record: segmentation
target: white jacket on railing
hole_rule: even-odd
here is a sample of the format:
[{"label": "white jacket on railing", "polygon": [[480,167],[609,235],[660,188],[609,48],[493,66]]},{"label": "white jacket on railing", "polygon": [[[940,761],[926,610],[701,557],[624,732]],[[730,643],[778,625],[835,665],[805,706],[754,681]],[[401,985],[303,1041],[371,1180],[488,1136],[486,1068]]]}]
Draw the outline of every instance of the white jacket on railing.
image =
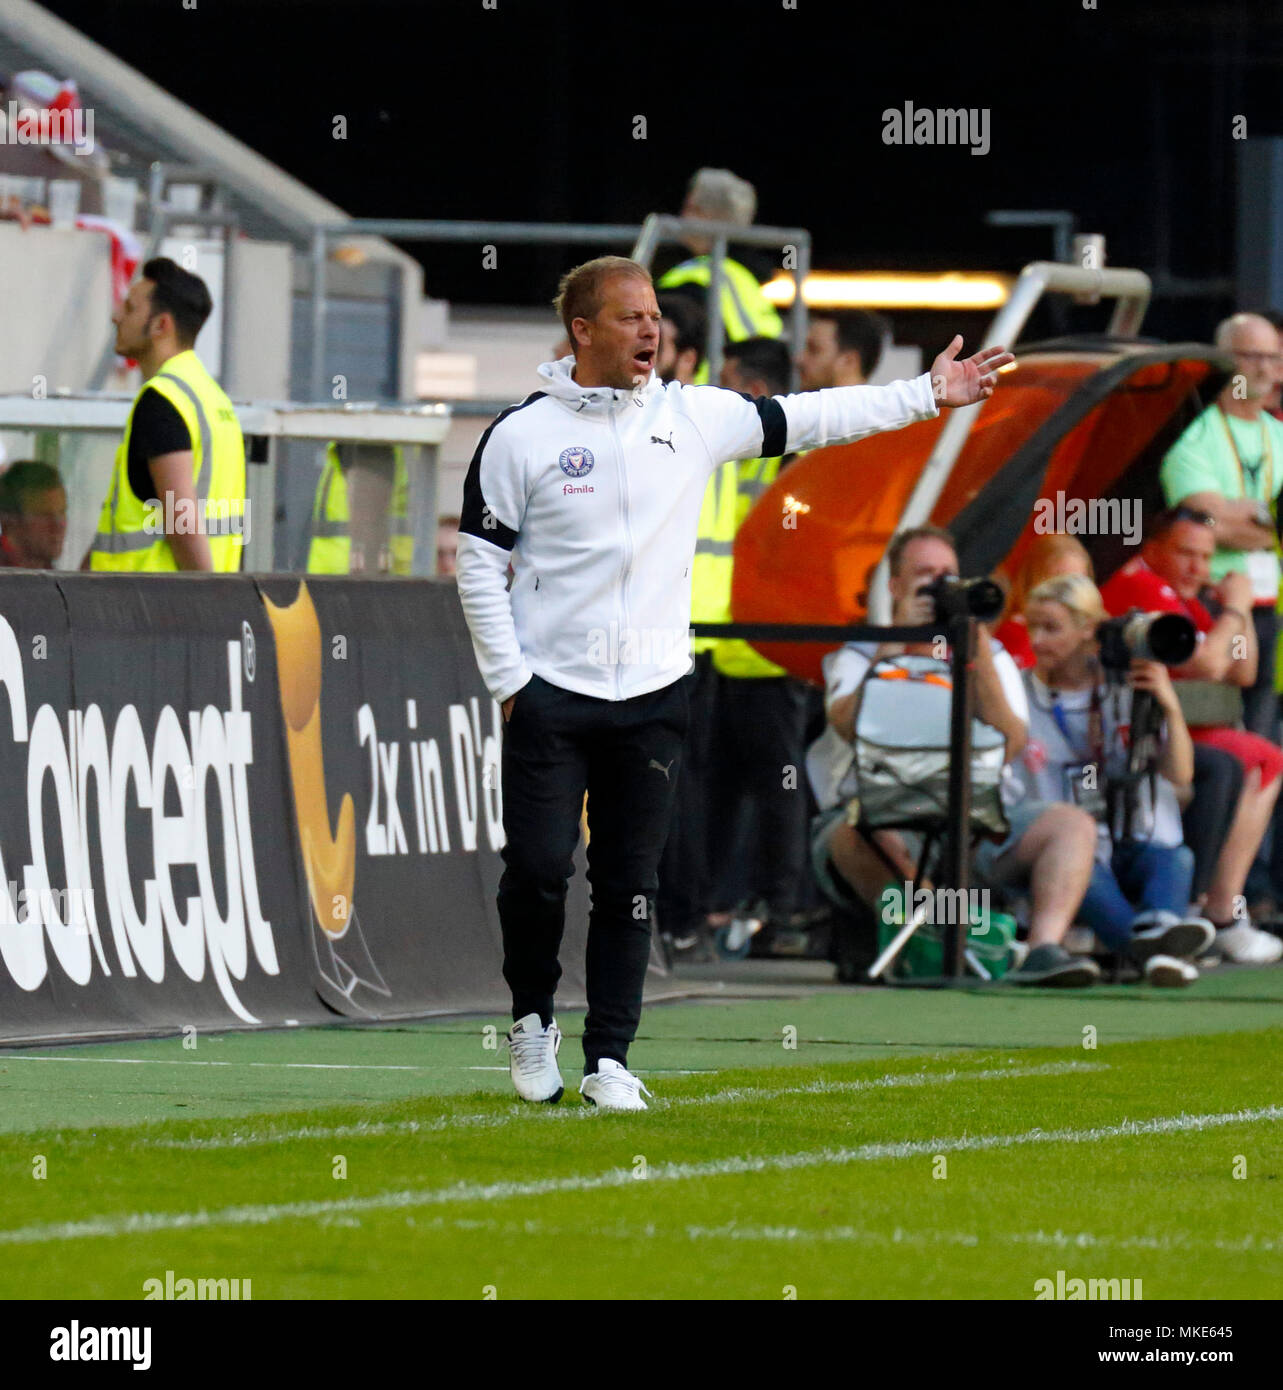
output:
[{"label": "white jacket on railing", "polygon": [[[532,673],[568,690],[617,701],[663,688],[690,670],[691,569],[702,502],[709,475],[724,461],[782,454],[852,440],[936,416],[930,374],[881,386],[857,386],[754,399],[723,388],[651,381],[639,390],[579,386],[572,378],[573,357],[540,366],[544,388],[498,416],[480,440],[466,479],[457,558],[458,589],[483,678],[494,699],[502,703],[526,684]],[[514,573],[510,591],[505,582],[510,561]]]}]

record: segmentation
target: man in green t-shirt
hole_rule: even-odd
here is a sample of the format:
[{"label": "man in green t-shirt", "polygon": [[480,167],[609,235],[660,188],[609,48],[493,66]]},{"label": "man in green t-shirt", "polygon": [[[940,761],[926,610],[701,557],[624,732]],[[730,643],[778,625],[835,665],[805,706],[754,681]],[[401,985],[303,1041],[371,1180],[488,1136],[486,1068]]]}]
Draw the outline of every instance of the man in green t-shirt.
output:
[{"label": "man in green t-shirt", "polygon": [[1235,358],[1236,372],[1215,401],[1192,422],[1162,460],[1160,478],[1167,503],[1205,511],[1215,519],[1217,548],[1210,569],[1216,583],[1233,570],[1247,574],[1252,586],[1254,618],[1260,657],[1256,683],[1244,691],[1244,722],[1248,729],[1270,739],[1275,736],[1274,660],[1280,575],[1276,532],[1271,509],[1283,486],[1283,425],[1265,409],[1283,368],[1280,334],[1266,319],[1254,314],[1236,314],[1218,327],[1215,343]]}]

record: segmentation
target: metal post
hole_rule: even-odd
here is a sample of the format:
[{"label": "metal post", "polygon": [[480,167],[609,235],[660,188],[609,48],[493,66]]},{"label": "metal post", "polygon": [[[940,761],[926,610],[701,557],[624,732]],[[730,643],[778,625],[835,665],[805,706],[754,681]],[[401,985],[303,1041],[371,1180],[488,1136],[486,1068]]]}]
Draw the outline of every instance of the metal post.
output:
[{"label": "metal post", "polygon": [[262,463],[247,462],[246,517],[247,532],[245,536],[242,557],[242,571],[249,573],[270,573],[275,571],[275,553],[276,461],[278,440],[269,435],[266,440],[266,457]]},{"label": "metal post", "polygon": [[715,386],[719,385],[723,358],[723,343],[726,335],[721,312],[724,271],[723,263],[726,257],[728,244],[725,234],[719,234],[714,238],[710,268],[710,277],[707,302],[707,322],[706,355],[709,383]]},{"label": "metal post", "polygon": [[794,247],[795,255],[794,279],[795,283],[795,295],[790,315],[791,333],[791,358],[790,377],[792,390],[801,390],[799,359],[805,345],[807,329],[807,308],[804,298],[803,288],[810,269],[810,247],[809,240]]},{"label": "metal post", "polygon": [[413,553],[411,572],[415,577],[431,577],[437,574],[437,467],[439,445],[421,445],[405,447],[410,483],[409,508],[412,521]]},{"label": "metal post", "polygon": [[[949,815],[941,876],[942,886],[958,891],[953,900],[965,904],[968,899],[969,877],[969,834],[971,799],[972,682],[971,676],[976,630],[976,621],[968,615],[950,619],[946,629],[951,647],[952,700],[951,706],[948,802]],[[964,908],[963,920],[946,927],[943,932],[943,972],[946,978],[958,979],[963,975],[969,920]]]},{"label": "metal post", "polygon": [[327,314],[326,289],[326,262],[328,243],[325,229],[319,226],[313,229],[311,258],[312,262],[311,306],[312,328],[311,395],[314,402],[319,403],[325,398],[325,361],[324,357]]},{"label": "metal post", "polygon": [[221,360],[218,379],[228,381],[232,365],[232,356],[230,348],[230,330],[232,319],[231,309],[232,287],[234,279],[233,260],[235,241],[235,227],[231,219],[223,223],[223,280],[220,310],[220,326]]}]

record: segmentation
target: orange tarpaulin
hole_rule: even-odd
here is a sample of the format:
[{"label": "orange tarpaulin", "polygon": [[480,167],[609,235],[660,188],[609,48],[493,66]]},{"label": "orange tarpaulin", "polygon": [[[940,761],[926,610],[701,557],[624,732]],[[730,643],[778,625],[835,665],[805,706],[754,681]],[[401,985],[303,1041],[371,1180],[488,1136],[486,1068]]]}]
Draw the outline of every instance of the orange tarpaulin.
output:
[{"label": "orange tarpaulin", "polygon": [[[1124,482],[1149,509],[1158,504],[1156,447],[1166,448],[1201,405],[1194,392],[1218,366],[1213,348],[1137,344],[1032,348],[1018,355],[1017,369],[1003,374],[996,394],[983,405],[929,518],[934,525],[965,523],[969,551],[995,551],[986,569],[1012,573],[1034,533],[1036,498],[1099,498]],[[941,416],[897,431],[814,451],[785,469],[754,507],[736,537],[732,611],[737,622],[843,623],[864,620],[869,579],[900,519],[944,424]],[[821,657],[830,648],[817,644],[756,644],[764,655],[798,675],[819,681]],[[1119,537],[1084,538],[1103,577],[1122,560]],[[991,545],[975,542],[990,512],[998,529]],[[1028,507],[1012,525],[1011,508],[1024,492]]]}]

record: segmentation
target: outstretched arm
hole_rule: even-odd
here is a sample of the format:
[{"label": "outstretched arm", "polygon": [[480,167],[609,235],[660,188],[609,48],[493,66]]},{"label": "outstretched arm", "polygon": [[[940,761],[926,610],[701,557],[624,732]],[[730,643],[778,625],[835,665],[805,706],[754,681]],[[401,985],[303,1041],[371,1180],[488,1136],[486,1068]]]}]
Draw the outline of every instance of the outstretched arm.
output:
[{"label": "outstretched arm", "polygon": [[938,404],[955,408],[975,404],[991,396],[997,384],[999,369],[1015,361],[1014,355],[1001,346],[991,347],[961,361],[956,360],[964,340],[961,335],[956,335],[948,346],[933,362],[931,373],[933,394]]},{"label": "outstretched arm", "polygon": [[992,395],[1000,368],[1015,360],[1003,347],[992,347],[961,361],[956,360],[963,340],[958,335],[935,361],[930,373],[880,386],[849,386],[754,399],[716,386],[686,388],[682,395],[709,449],[709,470],[728,460],[780,454],[852,441],[935,417],[941,408],[976,404]]}]

